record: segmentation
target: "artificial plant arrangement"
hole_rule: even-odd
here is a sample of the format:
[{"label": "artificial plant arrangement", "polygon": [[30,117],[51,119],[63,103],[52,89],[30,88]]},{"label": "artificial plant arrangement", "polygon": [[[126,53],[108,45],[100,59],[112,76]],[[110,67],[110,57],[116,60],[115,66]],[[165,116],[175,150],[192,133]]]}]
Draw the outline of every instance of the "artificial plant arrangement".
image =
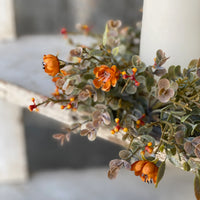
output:
[{"label": "artificial plant arrangement", "polygon": [[[98,135],[99,128],[103,126],[107,128],[113,138],[116,135],[121,135],[121,139],[128,144],[128,148],[119,152],[119,159],[111,160],[109,166],[108,176],[111,180],[116,177],[120,169],[124,167],[128,170],[134,171],[135,175],[140,177],[144,182],[153,183],[157,186],[164,174],[166,160],[168,160],[177,167],[187,171],[191,171],[195,173],[195,193],[198,200],[200,193],[200,116],[200,59],[192,60],[189,64],[188,68],[181,70],[181,66],[167,66],[167,60],[169,59],[161,49],[157,51],[154,59],[152,58],[152,65],[145,65],[138,55],[140,31],[139,28],[134,29],[130,27],[121,28],[121,21],[117,21],[109,20],[106,24],[105,31],[101,41],[97,41],[92,47],[80,45],[70,51],[69,61],[64,61],[53,55],[44,55],[43,60],[43,67],[45,72],[50,75],[55,83],[56,89],[52,97],[48,98],[42,102],[37,103],[32,98],[33,104],[28,107],[32,111],[36,109],[43,104],[54,103],[60,104],[60,108],[83,113],[84,122],[76,122],[67,129],[67,134],[55,134],[53,137],[63,143],[68,140],[71,133],[80,133],[81,136],[87,136],[89,140],[93,141]],[[89,35],[89,29],[87,25],[79,25],[79,29]],[[69,42],[75,45],[68,35],[66,30],[62,28],[62,33]],[[163,67],[164,63],[167,68]]]}]

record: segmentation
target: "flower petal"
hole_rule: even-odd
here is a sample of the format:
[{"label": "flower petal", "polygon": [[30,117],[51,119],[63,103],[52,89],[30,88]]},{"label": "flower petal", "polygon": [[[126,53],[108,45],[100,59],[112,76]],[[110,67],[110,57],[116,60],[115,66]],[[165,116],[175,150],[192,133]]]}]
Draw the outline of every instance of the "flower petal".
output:
[{"label": "flower petal", "polygon": [[114,65],[110,68],[112,69],[114,73],[118,70],[117,69],[116,65]]},{"label": "flower petal", "polygon": [[97,73],[100,69],[100,67],[95,67],[93,72],[96,76]]},{"label": "flower petal", "polygon": [[93,80],[94,87],[95,86],[98,90],[102,85],[102,80],[100,80],[97,78]]},{"label": "flower petal", "polygon": [[113,87],[115,87],[117,83],[117,79],[118,78],[114,77],[111,79],[111,83]]},{"label": "flower petal", "polygon": [[110,90],[111,86],[111,85],[110,81],[108,81],[105,83],[104,84],[102,88],[103,91],[108,92]]}]

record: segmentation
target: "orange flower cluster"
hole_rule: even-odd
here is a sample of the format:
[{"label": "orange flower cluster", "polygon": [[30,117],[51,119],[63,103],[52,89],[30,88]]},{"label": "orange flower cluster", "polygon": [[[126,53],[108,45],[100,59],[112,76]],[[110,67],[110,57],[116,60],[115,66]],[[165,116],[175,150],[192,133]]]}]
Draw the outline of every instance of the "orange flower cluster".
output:
[{"label": "orange flower cluster", "polygon": [[153,163],[149,161],[144,160],[140,160],[138,161],[137,161],[131,165],[131,171],[135,171],[135,175],[138,176],[140,176],[141,180],[147,183],[152,183],[152,179],[155,185],[156,184],[158,171],[158,167]]},{"label": "orange flower cluster", "polygon": [[44,55],[43,58],[43,66],[45,67],[43,67],[46,73],[51,76],[55,76],[56,74],[60,72],[60,66],[59,61],[57,57],[58,56],[56,56],[49,54],[48,55]]},{"label": "orange flower cluster", "polygon": [[98,67],[95,67],[94,72],[96,79],[93,80],[93,83],[94,85],[97,89],[102,88],[102,90],[108,92],[111,88],[111,84],[114,88],[115,87],[119,78],[120,72],[114,64],[111,68],[105,65],[102,65]]},{"label": "orange flower cluster", "polygon": [[127,79],[128,78],[133,81],[135,82],[135,86],[139,86],[141,84],[136,80],[135,75],[137,71],[137,68],[133,67],[135,68],[132,68],[132,74],[131,75],[127,75],[127,73],[125,71],[121,72],[122,76],[123,79]]},{"label": "orange flower cluster", "polygon": [[71,97],[70,100],[70,102],[66,105],[61,105],[61,107],[59,108],[64,109],[66,108],[70,110],[71,108],[74,112],[75,111],[77,110],[77,106],[75,101],[75,97]]},{"label": "orange flower cluster", "polygon": [[119,125],[120,121],[120,119],[119,118],[115,118],[115,121],[117,125],[116,124],[115,128],[110,131],[112,135],[113,134],[114,135],[117,131],[118,133],[120,129],[123,129],[124,132],[128,132],[128,128],[124,127],[124,128]]},{"label": "orange flower cluster", "polygon": [[142,155],[146,154],[145,153],[145,151],[149,153],[150,154],[154,153],[153,152],[152,142],[148,142],[148,144],[146,145],[144,150],[142,151],[141,152]]},{"label": "orange flower cluster", "polygon": [[144,114],[140,117],[142,118],[139,118],[136,122],[136,128],[140,128],[138,127],[145,125],[145,121],[144,123],[143,118],[147,117],[146,116],[146,114]]}]

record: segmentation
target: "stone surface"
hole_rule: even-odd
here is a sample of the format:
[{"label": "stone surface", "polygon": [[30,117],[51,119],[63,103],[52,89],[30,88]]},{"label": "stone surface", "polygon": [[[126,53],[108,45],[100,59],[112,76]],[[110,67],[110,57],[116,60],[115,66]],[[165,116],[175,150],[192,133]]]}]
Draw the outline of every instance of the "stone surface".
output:
[{"label": "stone surface", "polygon": [[168,167],[163,179],[160,183],[157,189],[155,189],[153,184],[147,184],[141,181],[140,178],[135,176],[133,172],[122,169],[117,179],[111,181],[107,177],[107,168],[79,170],[48,171],[39,173],[33,175],[27,184],[23,184],[1,185],[0,190],[0,199],[13,200],[60,200],[79,200],[83,199],[92,200],[100,200],[104,199],[115,200],[148,200],[146,199],[153,200],[195,200],[193,189],[193,174],[184,172],[178,169]]},{"label": "stone surface", "polygon": [[0,183],[5,182],[16,182],[14,181],[20,182],[25,181],[27,178],[27,163],[25,146],[24,131],[24,127],[22,123],[22,109],[18,106],[11,104],[0,99],[0,108],[1,112],[0,119],[0,129],[1,127],[0,136]]}]

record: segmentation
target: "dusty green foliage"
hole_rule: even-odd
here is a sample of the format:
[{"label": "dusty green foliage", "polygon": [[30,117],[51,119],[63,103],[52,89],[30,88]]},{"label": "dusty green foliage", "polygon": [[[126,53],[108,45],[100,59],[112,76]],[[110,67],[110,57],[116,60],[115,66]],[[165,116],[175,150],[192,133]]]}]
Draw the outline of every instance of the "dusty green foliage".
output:
[{"label": "dusty green foliage", "polygon": [[[183,69],[179,66],[167,66],[167,60],[169,59],[162,50],[155,51],[154,66],[145,65],[137,54],[139,46],[139,29],[134,30],[130,27],[121,28],[121,22],[109,20],[106,26],[105,31],[102,38],[102,42],[91,47],[83,47],[78,46],[70,52],[72,58],[79,58],[79,62],[66,62],[65,74],[59,73],[56,84],[59,89],[59,94],[38,105],[51,102],[56,103],[60,103],[65,109],[77,109],[85,114],[86,123],[82,123],[80,134],[94,140],[98,134],[98,130],[100,126],[105,126],[111,130],[112,134],[121,134],[123,140],[129,144],[128,149],[120,152],[119,155],[122,160],[114,160],[109,171],[109,177],[114,178],[121,167],[130,168],[127,163],[132,164],[136,160],[147,160],[151,162],[156,162],[159,168],[156,186],[164,174],[165,166],[165,161],[162,162],[156,161],[160,153],[164,154],[164,160],[168,159],[176,166],[189,171],[197,171],[200,166],[200,93],[200,60],[197,59],[190,62],[188,68]],[[196,177],[195,181],[196,195],[199,196],[199,178]],[[106,71],[102,66],[112,69],[115,64],[117,70],[111,71]],[[103,86],[107,83],[109,87]],[[101,70],[105,70],[102,74]]]}]

